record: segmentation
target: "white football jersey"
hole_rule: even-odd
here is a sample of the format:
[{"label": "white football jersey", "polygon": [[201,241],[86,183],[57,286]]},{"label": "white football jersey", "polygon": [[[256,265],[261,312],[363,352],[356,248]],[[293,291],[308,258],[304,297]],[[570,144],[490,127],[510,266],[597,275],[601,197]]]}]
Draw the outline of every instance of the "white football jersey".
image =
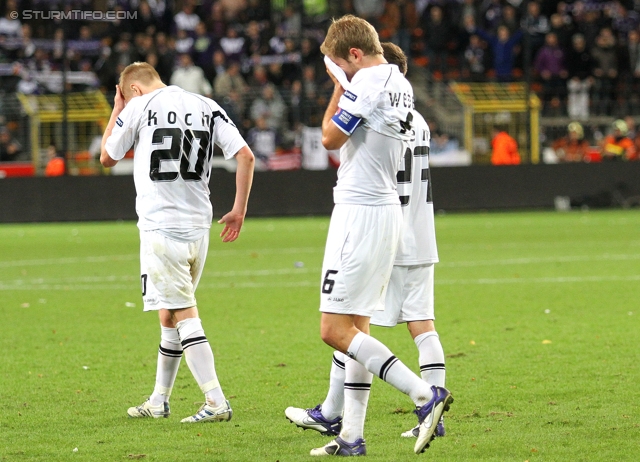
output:
[{"label": "white football jersey", "polygon": [[332,119],[338,128],[351,137],[341,148],[337,184],[334,190],[334,202],[346,204],[379,205],[398,204],[398,198],[396,190],[396,174],[400,160],[406,149],[408,141],[412,138],[411,121],[414,99],[412,87],[395,65],[381,64],[359,70],[354,76],[339,101],[339,110]]},{"label": "white football jersey", "polygon": [[322,146],[322,129],[319,127],[311,127],[303,126],[302,131],[302,168],[308,170],[326,170],[329,166],[329,162],[328,151]]},{"label": "white football jersey", "polygon": [[176,86],[168,86],[142,96],[132,98],[118,117],[112,133],[107,140],[105,148],[111,159],[120,160],[130,148],[134,146],[134,179],[137,193],[136,210],[139,218],[138,227],[142,230],[163,230],[181,236],[188,235],[190,231],[211,227],[212,208],[209,198],[209,181],[214,143],[220,147],[227,159],[232,158],[246,143],[223,109],[213,100],[188,92]]},{"label": "white football jersey", "polygon": [[394,265],[405,266],[435,263],[439,262],[435,234],[434,211],[431,194],[431,185],[429,169],[430,130],[425,120],[417,111],[413,111],[413,128],[414,138],[410,141],[400,165],[400,169],[397,174],[398,191],[403,213],[403,222],[400,241]]}]

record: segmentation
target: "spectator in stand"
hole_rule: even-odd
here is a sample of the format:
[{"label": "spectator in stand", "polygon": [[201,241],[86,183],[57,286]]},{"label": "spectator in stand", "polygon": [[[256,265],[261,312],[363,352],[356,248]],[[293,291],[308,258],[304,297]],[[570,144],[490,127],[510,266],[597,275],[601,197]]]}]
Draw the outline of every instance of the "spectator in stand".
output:
[{"label": "spectator in stand", "polygon": [[609,114],[615,99],[615,87],[618,76],[618,63],[615,37],[613,35],[610,29],[604,27],[596,39],[596,46],[590,51],[594,62],[593,75],[595,78],[595,90],[596,104],[601,114]]},{"label": "spectator in stand", "polygon": [[636,158],[635,146],[633,141],[628,136],[628,128],[626,123],[623,120],[619,119],[613,122],[612,127],[612,133],[604,138],[602,145],[602,155],[603,161],[619,161],[632,160]]},{"label": "spectator in stand", "polygon": [[576,13],[576,22],[578,30],[585,38],[587,49],[590,49],[595,45],[596,39],[603,25],[600,11],[596,10],[589,10],[582,13]]},{"label": "spectator in stand", "polygon": [[[137,22],[134,23],[134,20],[128,18],[122,5],[114,5],[112,10],[116,19],[108,21],[108,30],[106,35],[110,36],[115,42],[122,34],[126,34],[130,36],[134,33],[139,31],[137,27]],[[74,37],[75,33],[73,30],[80,21],[75,21],[61,18],[59,27],[64,27],[69,37]],[[71,2],[63,2],[65,11],[66,14],[70,15],[73,8]],[[63,18],[62,14],[60,17]]]},{"label": "spectator in stand", "polygon": [[222,99],[229,96],[234,91],[240,95],[244,95],[248,93],[249,88],[240,71],[240,64],[235,61],[231,61],[228,66],[227,69],[216,76],[214,83],[215,99]]},{"label": "spectator in stand", "polygon": [[245,57],[246,51],[245,39],[238,34],[236,27],[232,26],[229,26],[226,31],[226,35],[220,41],[220,46],[226,57],[227,61],[234,60],[240,61]]},{"label": "spectator in stand", "polygon": [[152,52],[146,55],[145,62],[152,66],[155,69],[159,68],[158,67],[158,57],[156,53]]},{"label": "spectator in stand", "polygon": [[223,11],[225,16],[225,20],[230,23],[239,21],[239,14],[247,8],[247,4],[246,0],[219,0],[222,6]]},{"label": "spectator in stand", "polygon": [[469,44],[464,52],[464,57],[463,74],[464,78],[474,82],[482,82],[486,80],[486,72],[487,52],[485,47],[481,41],[479,36],[475,34],[470,36]]},{"label": "spectator in stand", "polygon": [[260,24],[256,21],[250,21],[246,28],[246,36],[245,49],[247,54],[252,57],[265,55],[269,54],[269,41],[268,39],[261,29]]},{"label": "spectator in stand", "polygon": [[[605,8],[605,10],[611,18],[611,24],[612,28],[619,40],[623,45],[627,43],[628,35],[631,31],[636,31],[640,25],[640,16],[637,11],[632,10],[630,12],[625,5],[619,0],[608,3],[608,8]],[[638,5],[634,6],[637,10]]]},{"label": "spectator in stand", "polygon": [[265,119],[268,126],[280,133],[285,127],[285,123],[287,119],[287,109],[281,97],[278,92],[272,84],[268,83],[262,87],[260,96],[253,101],[250,110],[250,117],[254,124],[261,118]]},{"label": "spectator in stand", "polygon": [[637,30],[633,30],[628,33],[627,42],[623,55],[625,65],[624,74],[625,87],[628,97],[625,101],[626,113],[630,113],[640,107],[640,101],[639,97],[640,89],[640,32]]},{"label": "spectator in stand", "polygon": [[17,0],[7,0],[5,7],[5,15],[0,20],[0,36],[3,36],[7,38],[22,38],[22,25],[19,19],[11,17],[11,13],[19,11]]},{"label": "spectator in stand", "polygon": [[479,5],[473,0],[462,0],[462,2],[453,2],[450,4],[450,8],[452,20],[452,25],[458,29],[463,30],[468,28],[468,18],[472,18],[473,24],[482,24],[481,17],[481,11]]},{"label": "spectator in stand", "polygon": [[563,17],[561,14],[556,13],[551,15],[550,20],[551,27],[549,31],[557,35],[559,45],[565,52],[570,46],[571,38],[574,34],[575,30],[570,16]]},{"label": "spectator in stand", "polygon": [[282,30],[285,37],[292,38],[296,38],[300,36],[302,31],[302,14],[291,5],[287,5],[283,10],[282,14],[282,18],[281,22],[279,26]]},{"label": "spectator in stand", "polygon": [[60,154],[58,154],[56,147],[53,145],[49,145],[47,149],[47,164],[45,170],[45,176],[47,177],[64,176],[66,171],[65,161],[64,157]]},{"label": "spectator in stand", "polygon": [[199,16],[195,13],[193,4],[191,0],[186,0],[183,4],[181,11],[176,14],[174,18],[174,26],[176,31],[180,31],[182,30],[190,33],[194,33],[197,25],[200,21]]},{"label": "spectator in stand", "polygon": [[213,52],[212,56],[211,61],[207,67],[203,67],[206,76],[215,82],[216,77],[226,72],[227,68],[227,64],[225,55],[222,51],[218,49]]},{"label": "spectator in stand", "polygon": [[31,58],[34,54],[36,50],[36,46],[32,39],[33,37],[31,26],[25,23],[22,27],[22,42],[21,46],[19,50],[19,56],[18,54],[20,60],[27,60]]},{"label": "spectator in stand", "polygon": [[179,62],[179,66],[173,73],[170,80],[171,85],[176,85],[190,92],[202,95],[208,97],[212,97],[212,88],[209,82],[206,78],[202,69],[194,65],[191,56],[186,53],[180,55]]},{"label": "spectator in stand", "polygon": [[459,144],[457,140],[450,137],[448,133],[439,130],[435,130],[433,134],[431,141],[429,153],[435,156],[456,153],[459,151]]},{"label": "spectator in stand", "polygon": [[522,37],[522,30],[518,30],[513,36],[510,36],[507,26],[498,26],[497,36],[489,34],[481,29],[476,29],[475,33],[485,40],[492,49],[493,59],[493,65],[497,80],[504,82],[513,80],[513,70],[515,49]]},{"label": "spectator in stand", "polygon": [[137,44],[136,45],[136,50],[140,60],[146,60],[146,56],[150,53],[154,51],[154,46],[153,37],[149,35],[143,34],[137,34],[136,39]]},{"label": "spectator in stand", "polygon": [[192,36],[190,36],[186,30],[181,29],[177,31],[175,41],[175,49],[178,54],[183,54],[188,53],[189,55],[193,51],[194,39]]},{"label": "spectator in stand", "polygon": [[306,66],[303,68],[302,81],[302,90],[307,98],[315,98],[319,91],[318,85],[316,79],[315,68],[312,66]]},{"label": "spectator in stand", "polygon": [[586,43],[582,34],[575,34],[572,38],[572,47],[567,56],[567,68],[569,79],[567,84],[568,94],[567,110],[570,118],[585,121],[589,116],[589,103],[590,99],[589,94],[590,89],[593,84],[592,70],[593,66],[593,60],[590,53],[586,49]]},{"label": "spectator in stand", "polygon": [[584,139],[584,129],[580,123],[574,121],[569,124],[567,128],[567,135],[556,140],[552,144],[552,148],[560,162],[581,162],[589,158],[588,157],[589,143]]},{"label": "spectator in stand", "polygon": [[158,66],[156,69],[163,82],[169,82],[174,66],[176,55],[173,41],[169,41],[164,32],[159,32],[156,36],[156,51],[158,58]]},{"label": "spectator in stand", "polygon": [[276,152],[276,147],[279,143],[277,131],[269,126],[265,117],[258,117],[255,121],[255,126],[248,131],[246,142],[251,147],[256,159],[255,170],[267,170],[269,167],[269,160],[275,156]]},{"label": "spectator in stand", "polygon": [[311,65],[315,67],[315,75],[317,76],[326,75],[326,67],[317,41],[311,38],[303,38],[300,45],[301,59],[301,67]]},{"label": "spectator in stand", "polygon": [[534,69],[543,85],[543,98],[547,112],[551,112],[555,115],[560,115],[561,101],[564,100],[566,93],[566,82],[568,75],[565,65],[565,58],[563,50],[559,47],[556,34],[549,32],[545,38],[545,45],[539,50],[534,62]]},{"label": "spectator in stand", "polygon": [[195,64],[205,70],[210,64],[212,60],[212,56],[214,49],[213,39],[209,35],[205,25],[203,22],[199,22],[195,30],[195,36],[193,46],[193,55]]},{"label": "spectator in stand", "polygon": [[[109,58],[109,62],[107,65],[111,72],[115,72],[119,66],[122,69],[132,63],[140,60],[140,58],[136,50],[131,43],[131,37],[129,33],[121,35],[112,52]],[[119,76],[119,73],[115,74]]]},{"label": "spectator in stand", "polygon": [[18,141],[13,138],[9,130],[5,127],[0,127],[0,162],[9,162],[18,160],[22,152],[22,147]]},{"label": "spectator in stand", "polygon": [[216,42],[216,44],[226,35],[227,23],[224,17],[224,11],[222,5],[218,0],[211,4],[210,14],[206,16],[205,21],[206,29],[209,31]]},{"label": "spectator in stand", "polygon": [[252,74],[249,81],[250,86],[258,89],[258,91],[261,91],[263,87],[269,84],[267,69],[263,66],[259,65],[254,67]]},{"label": "spectator in stand", "polygon": [[419,15],[417,14],[415,2],[411,0],[395,0],[394,4],[397,4],[400,14],[400,21],[395,34],[391,36],[391,41],[396,44],[409,56],[411,52],[412,38],[413,32],[418,26]]},{"label": "spectator in stand", "polygon": [[434,6],[429,9],[425,10],[421,23],[426,55],[429,60],[428,67],[431,72],[439,71],[443,75],[447,66],[448,48],[449,42],[451,38],[450,34],[451,30],[450,26],[445,19],[442,8],[438,6]]},{"label": "spectator in stand", "polygon": [[484,10],[482,25],[484,29],[492,33],[496,32],[499,25],[501,24],[503,15],[502,12],[503,7],[501,0],[488,0],[483,3],[482,9]]},{"label": "spectator in stand", "polygon": [[[284,62],[282,66],[282,72],[286,80],[293,82],[300,79],[302,75],[301,67],[299,62],[292,60],[293,61]],[[289,57],[300,56],[297,50],[295,41],[289,37],[284,40],[285,49],[284,54],[285,57]]]},{"label": "spectator in stand", "polygon": [[145,32],[148,36],[153,37],[157,32],[159,28],[159,22],[149,4],[147,1],[144,0],[140,2],[138,7],[137,14],[136,26],[141,30]]},{"label": "spectator in stand", "polygon": [[269,82],[270,82],[278,88],[285,87],[284,90],[290,88],[291,82],[285,79],[282,70],[282,64],[277,62],[273,62],[268,65],[267,72]]},{"label": "spectator in stand", "polygon": [[503,8],[502,21],[501,19],[500,25],[506,26],[509,30],[510,34],[513,35],[520,27],[520,23],[518,19],[516,8],[512,5],[506,4]]},{"label": "spectator in stand", "polygon": [[498,125],[493,127],[493,137],[491,142],[492,146],[492,150],[491,163],[494,165],[516,165],[520,164],[520,155],[518,151],[518,145],[515,139],[506,132],[506,127]]},{"label": "spectator in stand", "polygon": [[540,4],[535,0],[527,3],[527,13],[523,19],[522,23],[522,27],[529,33],[531,42],[532,55],[535,56],[544,43],[546,34],[550,31],[550,26],[548,18],[540,13]]},{"label": "spectator in stand", "polygon": [[635,137],[638,135],[636,122],[632,116],[626,116],[624,119],[625,124],[626,122],[628,133],[627,131],[627,136],[631,139],[637,138]]}]

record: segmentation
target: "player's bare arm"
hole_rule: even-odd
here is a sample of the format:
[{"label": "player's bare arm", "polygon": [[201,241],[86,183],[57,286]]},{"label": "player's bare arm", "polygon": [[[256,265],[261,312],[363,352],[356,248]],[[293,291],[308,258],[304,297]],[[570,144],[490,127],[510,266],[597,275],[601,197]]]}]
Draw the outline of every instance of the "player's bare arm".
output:
[{"label": "player's bare arm", "polygon": [[335,123],[331,120],[338,110],[338,104],[340,99],[344,92],[344,89],[331,73],[328,69],[327,71],[334,82],[334,91],[324,115],[322,125],[322,143],[326,150],[333,150],[341,148],[343,144],[347,141],[349,137],[337,127]]},{"label": "player's bare arm", "polygon": [[225,225],[220,235],[224,242],[234,242],[238,237],[246,215],[248,200],[253,178],[255,159],[251,149],[247,146],[243,146],[235,156],[238,165],[236,175],[236,193],[234,205],[231,211],[223,216],[218,222]]},{"label": "player's bare arm", "polygon": [[108,124],[103,135],[101,146],[100,162],[105,167],[112,167],[116,165],[118,161],[110,157],[105,148],[107,140],[111,134],[114,126],[119,115],[125,107],[125,100],[119,85],[116,85],[116,93],[114,99],[114,107]]}]

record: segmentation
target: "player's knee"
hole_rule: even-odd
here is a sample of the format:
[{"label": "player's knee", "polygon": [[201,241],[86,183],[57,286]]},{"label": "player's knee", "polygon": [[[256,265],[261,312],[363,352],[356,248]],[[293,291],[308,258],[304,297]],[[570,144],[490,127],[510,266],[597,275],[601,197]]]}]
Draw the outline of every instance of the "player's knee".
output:
[{"label": "player's knee", "polygon": [[338,326],[333,325],[324,323],[321,326],[321,332],[320,332],[322,340],[328,345],[338,350],[343,350],[343,346],[342,346],[340,341],[343,336]]}]

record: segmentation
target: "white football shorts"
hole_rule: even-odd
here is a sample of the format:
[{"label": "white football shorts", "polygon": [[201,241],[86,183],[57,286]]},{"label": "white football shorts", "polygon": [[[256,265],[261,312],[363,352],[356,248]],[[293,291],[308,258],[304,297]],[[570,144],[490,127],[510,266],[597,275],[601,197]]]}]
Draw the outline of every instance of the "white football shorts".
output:
[{"label": "white football shorts", "polygon": [[155,231],[140,231],[140,238],[141,281],[144,306],[144,311],[164,309],[180,309],[196,306],[195,292],[206,260],[209,242],[209,232],[194,242],[180,242],[169,238]]},{"label": "white football shorts", "polygon": [[386,292],[397,248],[402,221],[402,213],[399,205],[366,206],[362,205],[337,204],[332,213],[325,250],[321,280],[321,295],[320,312],[366,316],[370,317],[374,311],[383,309]]},{"label": "white football shorts", "polygon": [[414,321],[434,320],[434,264],[410,266],[394,266],[392,272],[386,296],[384,311],[376,311],[371,318],[371,324],[386,327],[392,327],[399,323]]}]

